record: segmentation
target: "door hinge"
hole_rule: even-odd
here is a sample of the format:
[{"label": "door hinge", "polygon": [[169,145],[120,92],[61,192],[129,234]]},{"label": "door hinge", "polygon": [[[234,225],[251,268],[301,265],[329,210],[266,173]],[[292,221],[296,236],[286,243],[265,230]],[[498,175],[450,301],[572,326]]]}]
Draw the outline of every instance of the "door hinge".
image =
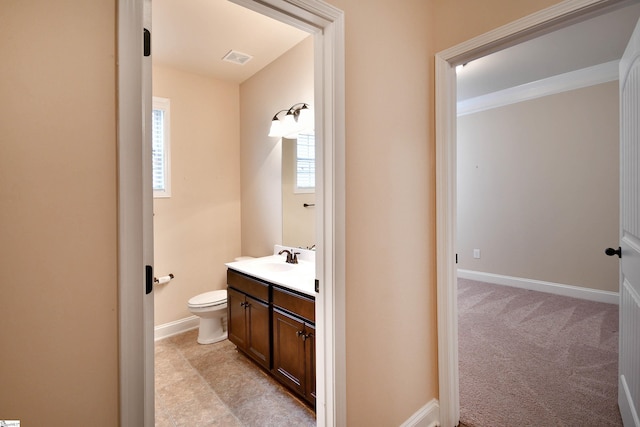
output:
[{"label": "door hinge", "polygon": [[153,288],[154,280],[153,271],[153,267],[149,265],[145,265],[145,292],[146,294],[150,294],[152,292]]},{"label": "door hinge", "polygon": [[147,57],[151,55],[151,35],[149,30],[145,28],[144,27],[143,34],[143,35],[144,56]]},{"label": "door hinge", "polygon": [[315,279],[315,292],[318,293],[319,293],[319,280],[317,279]]}]

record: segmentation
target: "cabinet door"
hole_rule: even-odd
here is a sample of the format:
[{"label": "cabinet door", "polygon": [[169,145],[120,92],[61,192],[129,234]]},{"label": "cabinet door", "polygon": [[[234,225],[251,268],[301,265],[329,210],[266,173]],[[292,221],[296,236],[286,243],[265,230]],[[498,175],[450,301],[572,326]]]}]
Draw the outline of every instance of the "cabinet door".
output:
[{"label": "cabinet door", "polygon": [[272,373],[287,385],[303,396],[305,392],[304,380],[305,382],[305,359],[304,342],[301,336],[304,332],[304,323],[278,310],[273,310],[274,348],[274,366]]},{"label": "cabinet door", "polygon": [[238,347],[245,350],[247,343],[247,333],[245,309],[245,295],[229,287],[227,291],[228,300],[227,304],[228,310],[228,323],[227,327],[228,333],[228,339]]},{"label": "cabinet door", "polygon": [[267,369],[270,369],[270,323],[269,308],[268,304],[246,295],[246,300],[248,304],[246,312],[247,318],[247,344],[246,351],[259,363]]},{"label": "cabinet door", "polygon": [[316,400],[316,365],[315,356],[315,328],[309,324],[305,324],[306,337],[305,344],[305,359],[306,367],[305,371],[306,377],[305,398],[315,406]]}]

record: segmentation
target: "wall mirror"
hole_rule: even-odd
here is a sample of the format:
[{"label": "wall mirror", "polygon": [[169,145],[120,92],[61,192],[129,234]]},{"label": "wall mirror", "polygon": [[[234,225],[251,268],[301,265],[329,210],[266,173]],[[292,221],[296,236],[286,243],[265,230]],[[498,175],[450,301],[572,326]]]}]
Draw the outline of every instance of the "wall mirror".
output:
[{"label": "wall mirror", "polygon": [[287,246],[307,248],[315,247],[315,230],[316,218],[315,195],[315,137],[312,131],[300,132],[295,138],[282,138],[282,210],[283,230],[282,243]]}]

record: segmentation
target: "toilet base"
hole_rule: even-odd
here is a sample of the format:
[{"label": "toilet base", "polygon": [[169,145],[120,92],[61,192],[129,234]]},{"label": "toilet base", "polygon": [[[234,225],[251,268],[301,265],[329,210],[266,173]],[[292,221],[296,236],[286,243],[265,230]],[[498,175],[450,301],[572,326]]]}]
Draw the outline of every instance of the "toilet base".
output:
[{"label": "toilet base", "polygon": [[201,338],[199,333],[197,340],[198,343],[203,345],[215,343],[227,339],[227,332],[224,332],[221,336],[215,337],[209,337]]},{"label": "toilet base", "polygon": [[200,317],[200,321],[197,342],[200,344],[210,344],[227,339],[227,332],[223,329],[222,319],[219,317]]}]

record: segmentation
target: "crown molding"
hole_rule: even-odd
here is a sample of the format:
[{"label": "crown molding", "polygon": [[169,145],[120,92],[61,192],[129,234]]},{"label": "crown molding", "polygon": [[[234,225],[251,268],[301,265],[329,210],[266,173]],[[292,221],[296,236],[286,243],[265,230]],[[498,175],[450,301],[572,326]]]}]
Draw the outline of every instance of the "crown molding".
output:
[{"label": "crown molding", "polygon": [[619,60],[609,62],[566,73],[529,83],[521,85],[484,95],[457,102],[457,113],[458,117],[486,110],[521,102],[555,94],[617,80]]}]

